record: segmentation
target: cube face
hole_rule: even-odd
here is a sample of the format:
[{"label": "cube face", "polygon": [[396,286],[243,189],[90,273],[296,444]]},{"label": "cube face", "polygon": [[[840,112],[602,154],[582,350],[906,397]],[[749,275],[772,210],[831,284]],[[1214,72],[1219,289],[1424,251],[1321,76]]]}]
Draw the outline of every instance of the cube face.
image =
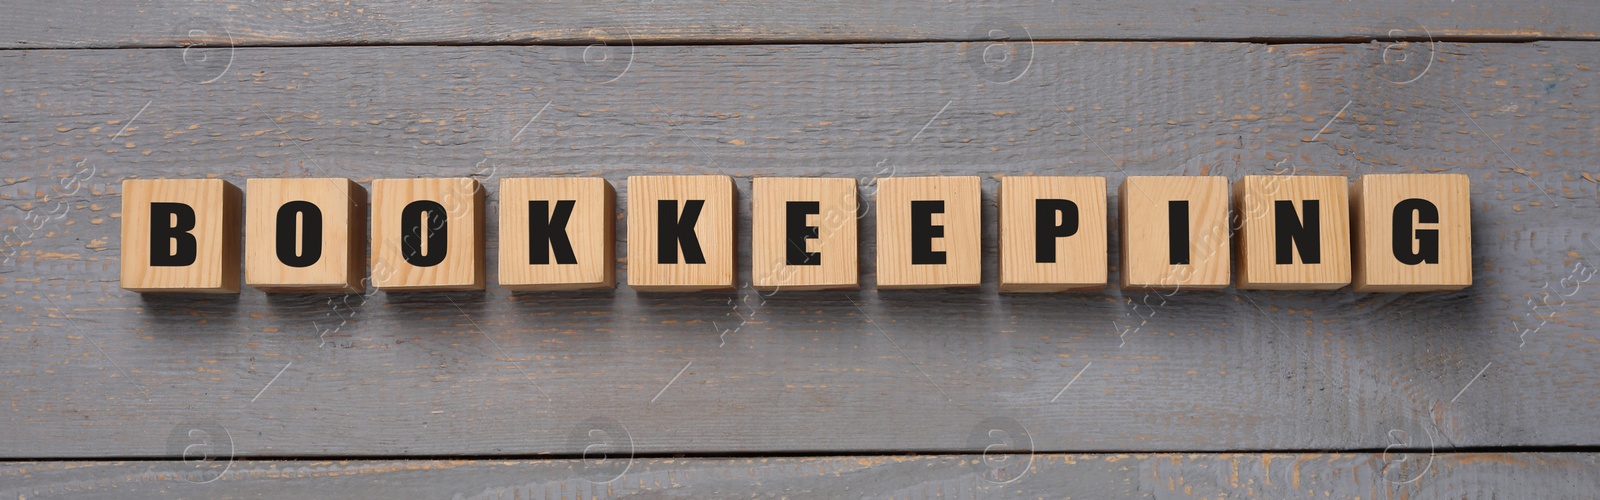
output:
[{"label": "cube face", "polygon": [[379,179],[372,182],[372,281],[377,288],[392,291],[484,290],[484,191],[474,178],[423,178],[418,179]]},{"label": "cube face", "polygon": [[877,178],[877,284],[880,289],[903,289],[957,287],[975,287],[981,283],[982,212],[980,178],[973,176],[949,177]]},{"label": "cube face", "polygon": [[364,289],[367,251],[367,191],[354,181],[342,178],[310,178],[306,179],[249,179],[246,186],[247,198],[245,221],[245,280],[250,286],[269,292],[356,292]]},{"label": "cube face", "polygon": [[1470,180],[1465,174],[1363,175],[1350,186],[1354,261],[1353,290],[1360,292],[1408,292],[1457,290],[1470,286],[1472,279]]},{"label": "cube face", "polygon": [[1001,179],[999,200],[1000,212],[1000,291],[1007,292],[1095,291],[1106,287],[1108,251],[1106,180],[1102,177],[1024,177],[1008,176]]},{"label": "cube face", "polygon": [[1314,290],[1330,290],[1349,285],[1351,278],[1348,178],[1340,176],[1281,176],[1246,176],[1235,186],[1234,196],[1240,219],[1237,247],[1236,271],[1239,289]]},{"label": "cube face", "polygon": [[859,289],[858,254],[858,197],[856,180],[852,178],[756,178],[752,182],[752,282],[760,290],[804,290]]},{"label": "cube face", "polygon": [[121,288],[137,292],[238,293],[240,289],[240,262],[242,193],[235,185],[219,179],[180,179],[176,180],[127,180],[123,182],[121,241]]},{"label": "cube face", "polygon": [[729,176],[709,175],[705,176],[631,176],[628,180],[628,284],[639,291],[683,291],[732,290],[735,285],[735,207],[733,180]]},{"label": "cube face", "polygon": [[522,291],[607,289],[615,287],[615,192],[610,183],[601,177],[582,178],[510,178],[501,180],[499,194],[499,284],[507,289]]},{"label": "cube face", "polygon": [[1229,196],[1227,178],[1218,176],[1171,176],[1149,177],[1127,177],[1119,188],[1119,221],[1121,232],[1121,287],[1133,290],[1162,290],[1185,289],[1213,290],[1226,288],[1230,282],[1230,246],[1228,226]]}]

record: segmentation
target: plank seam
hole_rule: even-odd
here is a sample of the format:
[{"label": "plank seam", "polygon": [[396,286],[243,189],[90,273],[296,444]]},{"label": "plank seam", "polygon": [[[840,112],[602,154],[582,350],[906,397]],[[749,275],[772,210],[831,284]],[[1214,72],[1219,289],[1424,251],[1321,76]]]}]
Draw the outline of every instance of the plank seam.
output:
[{"label": "plank seam", "polygon": [[[1272,454],[1429,454],[1442,456],[1493,453],[1562,453],[1569,454],[1600,453],[1600,445],[1551,445],[1547,446],[1505,446],[1452,447],[1447,451],[1422,447],[1400,447],[1336,449],[1299,448],[1295,449],[1220,449],[1088,450],[963,450],[956,449],[907,451],[862,450],[827,451],[823,450],[801,451],[712,452],[633,452],[632,459],[670,459],[681,458],[704,459],[882,457],[912,457],[968,455],[1183,455]],[[434,454],[404,455],[384,454],[362,455],[237,455],[232,460],[244,461],[411,460],[585,460],[584,453],[507,454]],[[0,457],[0,462],[36,461],[41,462],[148,462],[182,460],[182,456],[136,455],[131,456],[81,457],[62,456],[54,457]]]},{"label": "plank seam", "polygon": [[[1339,37],[1229,37],[1135,38],[1116,37],[1050,38],[1031,39],[1030,43],[1245,43],[1265,45],[1340,44],[1362,44],[1378,42],[1492,43],[1583,42],[1600,42],[1600,36],[1521,36],[1466,35],[1462,36],[1400,37],[1343,36]],[[823,40],[757,39],[746,40],[692,39],[635,39],[628,45],[654,47],[830,45],[891,45],[969,43],[993,42],[988,39],[966,38],[896,40],[892,39],[850,38]],[[564,39],[560,40],[546,40],[475,42],[434,41],[379,43],[269,43],[250,42],[233,44],[233,48],[359,48],[382,47],[568,47],[610,42],[624,42],[628,40]],[[62,50],[182,49],[184,44],[126,44],[105,46],[3,46],[0,51]]]}]

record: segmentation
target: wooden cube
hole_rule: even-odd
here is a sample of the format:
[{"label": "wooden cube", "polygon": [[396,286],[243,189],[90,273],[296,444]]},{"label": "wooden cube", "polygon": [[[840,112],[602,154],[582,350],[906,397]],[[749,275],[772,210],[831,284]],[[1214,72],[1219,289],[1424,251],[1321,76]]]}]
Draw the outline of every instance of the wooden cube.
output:
[{"label": "wooden cube", "polygon": [[632,288],[642,291],[685,291],[730,290],[735,288],[735,197],[732,177],[719,175],[696,176],[630,176],[628,180],[628,283]]},{"label": "wooden cube", "polygon": [[1228,179],[1218,176],[1133,176],[1125,179],[1119,189],[1119,215],[1121,234],[1121,287],[1132,290],[1213,290],[1226,288],[1230,282],[1230,246],[1228,226],[1229,202]]},{"label": "wooden cube", "polygon": [[859,289],[857,212],[858,208],[857,184],[855,178],[757,178],[752,181],[752,282],[760,290],[804,290]]},{"label": "wooden cube", "polygon": [[120,284],[123,289],[141,292],[234,293],[240,292],[240,262],[242,194],[238,187],[221,179],[172,179],[168,180],[127,180],[123,182],[120,272]]},{"label": "wooden cube", "polygon": [[358,184],[346,178],[303,178],[299,179],[249,179],[246,186],[247,196],[245,227],[245,280],[250,286],[269,292],[356,292],[364,290],[367,256],[367,191]]},{"label": "wooden cube", "polygon": [[1000,292],[1017,292],[1093,291],[1103,289],[1108,281],[1107,263],[1108,251],[1106,179],[1102,177],[1054,177],[1006,176],[1001,179],[999,198],[999,250]]},{"label": "wooden cube", "polygon": [[377,288],[392,291],[484,290],[484,214],[485,192],[473,178],[415,178],[411,179],[379,179],[372,182],[372,281]]},{"label": "wooden cube", "polygon": [[507,178],[499,183],[499,282],[501,286],[518,291],[609,289],[615,287],[615,194],[611,184],[600,177],[571,177],[567,178]]},{"label": "wooden cube", "polygon": [[1353,290],[1360,292],[1403,292],[1459,290],[1472,284],[1470,180],[1465,174],[1363,175],[1350,186],[1354,261]]},{"label": "wooden cube", "polygon": [[1337,289],[1349,284],[1351,279],[1348,179],[1342,176],[1314,176],[1257,175],[1244,177],[1234,188],[1234,203],[1239,213],[1239,228],[1236,234],[1238,256],[1235,263],[1239,289],[1310,290]]},{"label": "wooden cube", "polygon": [[974,176],[877,178],[877,284],[880,289],[903,289],[957,287],[977,287],[981,281],[982,213],[980,178]]}]

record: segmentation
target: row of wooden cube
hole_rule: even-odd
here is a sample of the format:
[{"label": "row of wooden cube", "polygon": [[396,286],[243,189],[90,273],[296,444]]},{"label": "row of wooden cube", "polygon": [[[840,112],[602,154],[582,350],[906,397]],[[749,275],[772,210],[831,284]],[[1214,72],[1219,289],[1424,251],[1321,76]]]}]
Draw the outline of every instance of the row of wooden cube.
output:
[{"label": "row of wooden cube", "polygon": [[[1423,291],[1460,289],[1471,284],[1469,179],[1459,174],[1365,175],[1354,183],[1335,176],[1246,176],[1230,190],[1226,177],[1128,177],[1120,187],[1121,286],[1128,289],[1221,289],[1230,285],[1230,269],[1243,289],[1336,289],[1352,283],[1357,291]],[[463,178],[375,179],[371,202],[371,277],[366,277],[368,192],[349,179],[250,179],[248,207],[239,188],[221,180],[128,180],[123,184],[122,287],[139,292],[239,292],[240,210],[244,211],[245,282],[269,292],[351,292],[372,286],[389,290],[472,290],[484,288],[484,191],[476,180]],[[500,183],[499,284],[513,290],[567,290],[615,287],[615,194],[607,180],[592,178],[504,178]],[[1100,290],[1108,283],[1108,214],[1104,177],[1005,177],[1000,184],[999,288],[1009,292]],[[735,193],[728,176],[640,176],[629,178],[629,285],[643,291],[725,290],[735,288]],[[752,185],[752,283],[756,288],[805,290],[858,288],[857,181],[846,178],[756,178]],[[877,179],[877,281],[880,288],[976,287],[981,281],[982,211],[979,178],[963,176]]]}]

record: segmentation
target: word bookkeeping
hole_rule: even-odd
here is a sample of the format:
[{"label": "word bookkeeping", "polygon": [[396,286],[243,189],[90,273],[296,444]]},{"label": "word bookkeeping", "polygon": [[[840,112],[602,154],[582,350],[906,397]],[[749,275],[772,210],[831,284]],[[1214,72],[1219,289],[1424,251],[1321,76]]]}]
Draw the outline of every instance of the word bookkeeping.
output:
[{"label": "word bookkeeping", "polygon": [[[221,179],[128,180],[123,183],[121,286],[131,291],[239,293],[241,282],[270,293],[358,292],[370,285],[382,290],[482,290],[485,286],[485,190],[471,178],[377,179],[368,190],[350,179],[250,179],[243,190]],[[1454,291],[1471,285],[1470,180],[1461,174],[1376,174],[1352,181],[1340,176],[1246,176],[1237,182],[1214,176],[1127,177],[1117,189],[1121,287],[1128,289],[1337,289],[1348,285],[1360,292]],[[617,207],[612,183],[597,177],[502,178],[498,194],[498,283],[511,290],[577,290],[615,287]],[[1110,231],[1107,182],[1103,177],[1006,176],[1000,179],[998,195],[998,286],[1002,292],[1095,291],[1107,287]],[[735,289],[737,205],[733,178],[726,176],[637,176],[627,178],[627,285],[642,292]],[[851,178],[754,178],[750,195],[751,283],[758,290],[858,289],[858,185]],[[980,178],[970,176],[878,178],[873,209],[876,213],[876,286],[881,289],[979,286],[981,281],[983,218]]]}]

